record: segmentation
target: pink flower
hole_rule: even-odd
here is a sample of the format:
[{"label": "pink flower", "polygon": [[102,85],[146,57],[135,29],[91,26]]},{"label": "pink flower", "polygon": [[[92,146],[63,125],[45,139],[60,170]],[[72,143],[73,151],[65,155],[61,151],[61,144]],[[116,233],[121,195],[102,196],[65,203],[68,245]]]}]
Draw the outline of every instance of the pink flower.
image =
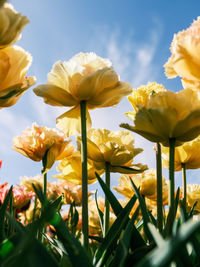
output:
[{"label": "pink flower", "polygon": [[[28,204],[28,202],[33,198],[35,194],[32,192],[28,192],[26,191],[26,187],[18,186],[14,186],[12,190],[13,198],[13,207],[19,209],[20,209]],[[6,181],[4,184],[0,184],[0,203],[3,204],[3,203],[10,188],[10,187]]]}]

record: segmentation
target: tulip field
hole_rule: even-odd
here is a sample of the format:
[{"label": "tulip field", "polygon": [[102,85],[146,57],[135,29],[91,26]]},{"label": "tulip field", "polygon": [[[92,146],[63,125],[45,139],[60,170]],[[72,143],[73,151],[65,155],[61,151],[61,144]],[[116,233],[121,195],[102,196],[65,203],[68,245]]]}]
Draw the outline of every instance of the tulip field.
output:
[{"label": "tulip field", "polygon": [[[29,19],[15,10],[13,6],[5,1],[0,0],[0,108],[8,108],[14,105],[28,90],[32,90],[36,96],[42,98],[46,105],[63,107],[67,110],[56,119],[54,129],[33,122],[18,136],[13,137],[13,151],[42,164],[41,174],[33,177],[21,177],[19,183],[11,185],[6,182],[0,184],[0,266],[40,267],[44,266],[53,267],[90,267],[94,266],[125,267],[134,266],[139,267],[200,266],[200,184],[188,184],[187,170],[200,169],[200,16],[186,29],[174,34],[170,49],[171,56],[166,61],[164,67],[167,78],[179,77],[183,87],[177,92],[166,89],[163,85],[153,81],[134,89],[129,82],[121,81],[110,60],[99,56],[95,52],[79,53],[69,59],[55,62],[47,76],[46,84],[37,84],[35,76],[26,76],[33,57],[21,47],[15,44],[21,38],[22,32]],[[113,131],[102,128],[92,128],[91,110],[117,106],[125,96],[133,108],[121,116],[122,120],[127,117],[130,123],[120,123],[121,130]],[[152,143],[156,160],[156,167],[152,169],[144,162],[136,163],[134,158],[143,153],[144,148],[135,146],[135,133]],[[182,172],[182,187],[175,186],[175,174],[178,170]],[[120,175],[115,187],[111,188],[111,178],[114,172]],[[56,172],[53,176],[54,180],[50,179],[49,170],[56,165]],[[87,189],[90,184],[96,185],[96,190],[91,192]],[[163,168],[168,169],[168,177],[163,177]],[[103,190],[103,196],[98,194],[98,186]],[[5,163],[1,159],[0,168]],[[72,136],[76,142],[72,142]]]}]

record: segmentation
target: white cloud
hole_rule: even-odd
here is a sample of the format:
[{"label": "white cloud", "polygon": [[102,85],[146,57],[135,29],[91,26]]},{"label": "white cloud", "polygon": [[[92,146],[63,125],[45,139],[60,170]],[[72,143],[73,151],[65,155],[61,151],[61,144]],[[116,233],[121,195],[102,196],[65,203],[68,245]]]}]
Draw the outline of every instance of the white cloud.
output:
[{"label": "white cloud", "polygon": [[[120,79],[123,81],[129,81],[135,88],[150,81],[155,81],[157,77],[159,65],[158,67],[154,62],[154,57],[159,44],[160,37],[162,30],[160,21],[155,20],[154,27],[149,31],[148,38],[149,39],[138,42],[134,41],[134,34],[130,33],[124,40],[123,35],[119,29],[110,29],[106,27],[96,30],[98,34],[95,37],[91,42],[91,46],[97,47],[97,48],[102,56],[107,57],[112,61],[114,68],[120,75]],[[95,110],[91,112],[91,115],[94,128],[106,128],[112,130],[120,130],[119,124],[123,122],[132,123],[123,113],[130,111],[132,108],[126,97],[115,107],[107,108]],[[150,168],[155,167],[155,153],[153,149],[154,144],[146,140],[138,135],[133,133],[135,137],[135,145],[144,149],[144,152],[137,156],[136,161],[144,164],[148,164]]]},{"label": "white cloud", "polygon": [[68,108],[58,107],[48,105],[44,103],[43,98],[41,98],[33,94],[31,94],[29,99],[31,107],[34,111],[34,118],[38,125],[46,125],[44,126],[55,128],[56,126],[56,118],[68,110]]},{"label": "white cloud", "polygon": [[16,110],[7,109],[3,109],[1,110],[0,123],[0,130],[1,128],[0,135],[1,144],[0,147],[0,152],[3,154],[10,154],[11,150],[12,142],[13,137],[20,134],[31,122],[29,118],[22,114],[23,113],[16,112]]}]

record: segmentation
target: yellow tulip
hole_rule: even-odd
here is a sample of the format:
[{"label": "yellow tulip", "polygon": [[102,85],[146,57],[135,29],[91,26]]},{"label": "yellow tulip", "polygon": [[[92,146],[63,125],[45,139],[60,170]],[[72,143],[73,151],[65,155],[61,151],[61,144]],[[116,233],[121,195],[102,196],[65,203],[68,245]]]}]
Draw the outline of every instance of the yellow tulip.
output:
[{"label": "yellow tulip", "polygon": [[[71,156],[62,159],[57,167],[57,171],[59,171],[62,173],[52,176],[59,179],[64,179],[72,183],[77,184],[81,184],[82,182],[82,168],[81,155],[79,151],[76,151],[78,152],[74,152]],[[101,170],[97,170],[94,166],[92,161],[90,160],[88,160],[87,168],[88,170],[88,182],[89,184],[93,183],[97,180],[95,172],[96,172],[100,175],[105,171]]]},{"label": "yellow tulip", "polygon": [[74,147],[69,145],[69,141],[64,141],[64,135],[60,133],[56,130],[45,127],[38,126],[34,123],[32,126],[32,129],[28,128],[23,132],[22,136],[15,137],[13,140],[14,145],[13,149],[25,156],[35,161],[41,161],[44,157],[46,153],[46,161],[47,159],[46,167],[46,171],[50,169],[56,160],[61,160],[61,159],[71,155],[73,153]]},{"label": "yellow tulip", "polygon": [[139,107],[147,105],[149,99],[152,94],[157,93],[161,91],[166,91],[165,87],[162,85],[155,82],[149,82],[146,87],[143,85],[136,89],[133,89],[132,94],[127,97],[132,106],[134,110],[130,112],[126,113],[127,117],[131,118],[129,119],[134,119],[134,117]]},{"label": "yellow tulip", "polygon": [[10,4],[5,3],[0,9],[0,49],[4,48],[12,44],[20,39],[21,33],[24,27],[29,21],[27,17],[22,15],[14,10],[13,6]]},{"label": "yellow tulip", "polygon": [[190,208],[192,208],[194,205],[196,201],[197,203],[195,207],[195,211],[199,213],[200,211],[200,185],[198,184],[190,184],[188,185],[187,186],[187,206]]},{"label": "yellow tulip", "polygon": [[[137,148],[134,147],[134,140],[133,136],[130,132],[124,131],[112,131],[105,129],[90,129],[87,133],[88,138],[87,141],[87,152],[88,158],[93,161],[94,165],[97,169],[105,169],[105,164],[106,162],[110,164],[110,171],[113,172],[129,173],[131,170],[126,170],[121,167],[124,166],[136,168],[136,172],[145,170],[147,167],[146,165],[138,164],[133,164],[132,161],[135,156],[143,151],[143,149]],[[80,143],[81,139],[79,136],[77,142],[80,151],[81,144]]]},{"label": "yellow tulip", "polygon": [[187,29],[182,31],[177,34],[175,34],[170,49],[172,54],[167,63],[164,65],[167,77],[169,78],[173,78],[177,76],[181,77],[184,88],[193,87],[191,88],[196,88],[200,89],[200,31],[200,17],[198,17],[196,21],[193,22],[191,26]]},{"label": "yellow tulip", "polygon": [[35,77],[25,77],[26,74],[32,62],[32,58],[30,54],[24,51],[21,47],[13,46],[14,47],[9,47],[0,50],[0,108],[5,107],[9,107],[15,104],[22,94],[30,87],[36,82]]},{"label": "yellow tulip", "polygon": [[[90,199],[88,204],[89,220],[89,234],[92,235],[96,235],[101,236],[102,233],[101,228],[99,217],[99,216],[95,199]],[[102,197],[98,197],[97,200],[99,209],[100,209],[102,213],[104,213],[105,205],[105,201]],[[113,224],[116,219],[116,217],[110,206],[110,215],[109,222],[110,226]],[[77,208],[79,215],[80,226],[81,226],[82,220],[82,210],[79,208]]]},{"label": "yellow tulip", "polygon": [[[180,171],[182,168],[182,164],[184,164],[186,169],[196,169],[200,168],[200,159],[199,155],[200,147],[200,137],[198,137],[192,141],[184,143],[184,144],[175,148],[175,158],[174,167],[175,171]],[[162,147],[162,164],[164,168],[169,168],[169,148],[165,147]]]},{"label": "yellow tulip", "polygon": [[199,93],[195,90],[191,89],[186,89],[178,92],[166,91],[161,91],[157,93],[150,95],[148,100],[146,104],[139,106],[135,116],[133,118],[135,126],[131,126],[128,124],[121,124],[120,126],[135,132],[141,135],[150,141],[155,142],[160,142],[165,146],[169,146],[169,138],[176,138],[176,145],[179,145],[184,142],[190,141],[197,137],[200,133],[200,97]]},{"label": "yellow tulip", "polygon": [[47,84],[37,86],[34,90],[35,94],[44,98],[45,103],[55,106],[62,106],[73,107],[68,111],[57,118],[57,127],[61,130],[68,136],[73,135],[80,132],[81,127],[80,122],[80,101],[86,101],[87,105],[87,128],[91,127],[91,121],[88,109],[90,109],[113,106],[119,103],[122,98],[130,93],[132,89],[129,83],[119,81],[119,77],[113,69],[109,60],[98,57],[95,53],[81,53],[71,58],[68,62],[56,62],[48,75]]},{"label": "yellow tulip", "polygon": [[[115,190],[119,193],[123,195],[128,198],[131,198],[134,194],[134,190],[131,182],[130,179],[135,183],[136,187],[140,187],[140,193],[146,197],[148,199],[152,201],[152,203],[156,203],[157,199],[157,185],[156,170],[152,169],[147,172],[143,172],[143,173],[129,175],[123,174],[120,175],[118,187],[114,187]],[[168,185],[165,179],[163,177],[163,205],[166,205],[168,202]]]}]

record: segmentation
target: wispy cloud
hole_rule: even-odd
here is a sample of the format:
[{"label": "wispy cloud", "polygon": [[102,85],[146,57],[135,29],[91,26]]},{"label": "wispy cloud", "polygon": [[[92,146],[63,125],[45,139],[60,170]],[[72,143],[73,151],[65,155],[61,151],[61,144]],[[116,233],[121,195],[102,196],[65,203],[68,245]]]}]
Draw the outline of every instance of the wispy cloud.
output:
[{"label": "wispy cloud", "polygon": [[[159,43],[160,37],[162,33],[162,27],[160,22],[156,18],[154,25],[147,35],[148,38],[141,41],[136,41],[132,32],[125,38],[120,29],[118,28],[114,30],[104,26],[102,29],[95,30],[98,32],[91,41],[91,47],[96,47],[96,51],[100,53],[102,56],[107,57],[112,61],[114,68],[119,74],[122,81],[129,81],[133,86],[135,88],[150,81],[155,81],[157,78],[159,66],[154,63],[154,59]],[[98,128],[106,128],[112,130],[119,130],[119,124],[123,122],[127,122],[131,124],[131,121],[126,118],[123,114],[126,112],[131,110],[131,105],[125,97],[116,108],[107,108],[93,111],[91,114],[92,115],[93,127]],[[148,141],[136,134],[134,134],[136,147],[142,147],[145,151],[137,156],[137,162],[147,163],[151,167],[155,167],[155,160],[152,155],[154,154],[153,147],[154,144]]]}]

